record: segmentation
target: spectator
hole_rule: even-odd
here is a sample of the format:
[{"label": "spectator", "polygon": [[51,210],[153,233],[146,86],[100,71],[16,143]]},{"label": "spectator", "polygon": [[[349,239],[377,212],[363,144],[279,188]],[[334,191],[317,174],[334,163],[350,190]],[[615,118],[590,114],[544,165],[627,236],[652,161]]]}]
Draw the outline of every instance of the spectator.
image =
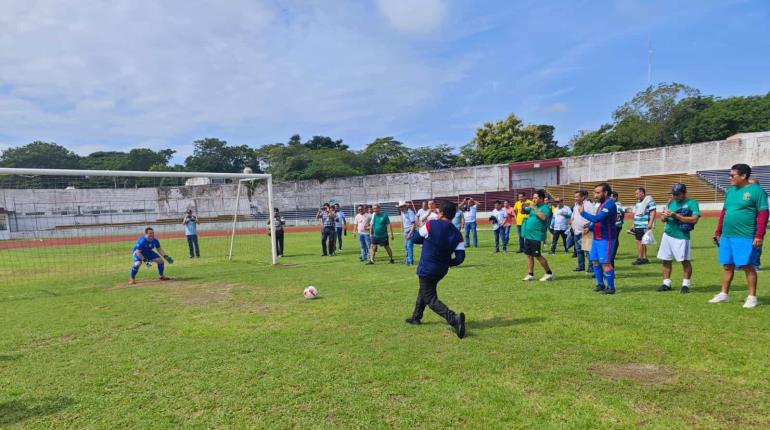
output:
[{"label": "spectator", "polygon": [[518,195],[518,199],[514,206],[514,212],[516,216],[515,222],[516,220],[517,231],[519,238],[519,248],[517,253],[521,253],[524,252],[524,238],[522,235],[522,227],[525,221],[528,217],[524,210],[524,209],[532,204],[532,201],[527,199],[525,193],[521,192]]},{"label": "spectator", "polygon": [[525,281],[530,281],[534,280],[534,261],[536,258],[546,273],[540,279],[541,283],[554,279],[554,276],[549,266],[547,260],[541,255],[541,245],[546,235],[548,225],[551,214],[551,209],[549,205],[544,202],[546,195],[545,190],[538,190],[533,196],[533,200],[525,207],[521,211],[530,216],[526,220],[523,230],[524,232],[524,251],[527,257],[527,266],[528,274],[522,279]]},{"label": "spectator", "polygon": [[374,264],[377,250],[379,245],[383,246],[388,254],[391,264],[394,264],[394,261],[392,252],[388,238],[388,229],[390,229],[390,240],[394,240],[394,237],[391,224],[387,213],[382,212],[379,203],[372,206],[374,212],[370,228],[371,234],[371,241],[372,243],[370,257],[368,264]]},{"label": "spectator", "polygon": [[[274,239],[276,246],[276,253],[278,257],[283,257],[284,253],[284,227],[286,223],[285,219],[281,216],[278,208],[274,208],[274,213],[273,220],[275,224],[275,235]],[[267,225],[270,226],[271,222],[268,218]],[[267,232],[270,232],[269,228]]]},{"label": "spectator", "polygon": [[[761,272],[761,259],[763,248],[761,245],[760,247],[756,248],[756,252],[753,254],[753,258],[752,263],[754,266],[756,272]],[[760,185],[760,181],[754,178],[748,180],[750,184],[755,184]]]},{"label": "spectator", "polygon": [[766,193],[759,185],[749,183],[751,168],[745,164],[737,164],[732,167],[729,175],[732,186],[728,190],[725,196],[724,206],[720,216],[714,238],[719,247],[719,263],[723,265],[723,273],[721,291],[711,299],[710,303],[728,302],[729,298],[729,291],[736,267],[741,268],[746,275],[749,293],[743,308],[755,308],[758,303],[756,295],[757,285],[757,274],[752,263],[755,251],[762,246],[768,220],[768,197]]},{"label": "spectator", "polygon": [[503,252],[506,253],[507,251],[508,245],[510,238],[510,233],[511,227],[514,221],[515,217],[514,209],[511,205],[509,200],[504,200],[503,204],[503,208],[506,212],[506,216],[505,220],[503,224]]},{"label": "spectator", "polygon": [[421,226],[421,224],[424,216],[429,213],[429,208],[428,201],[423,200],[421,204],[421,208],[416,212],[416,217]]},{"label": "spectator", "polygon": [[472,198],[466,197],[463,202],[463,206],[461,208],[465,222],[465,248],[470,247],[471,233],[473,236],[473,247],[478,249],[477,224],[477,215],[478,203]]},{"label": "spectator", "polygon": [[464,218],[462,210],[459,209],[459,202],[456,208],[455,214],[452,219],[452,224],[461,232],[463,231],[464,225]]},{"label": "spectator", "polygon": [[406,201],[399,201],[398,208],[401,214],[402,220],[402,232],[404,236],[405,244],[405,264],[409,266],[414,263],[414,246],[417,234],[416,232],[417,226],[417,220],[415,212],[408,205]]},{"label": "spectator", "polygon": [[573,233],[575,250],[577,257],[577,266],[574,270],[576,273],[592,269],[586,265],[587,253],[583,247],[583,235],[586,228],[589,224],[589,221],[582,217],[581,213],[586,210],[592,207],[591,203],[587,200],[588,190],[579,190],[574,194],[575,203],[572,209],[571,224],[571,228]]},{"label": "spectator", "polygon": [[556,206],[554,210],[552,220],[553,230],[553,234],[550,254],[555,254],[558,240],[561,237],[564,244],[565,253],[568,253],[567,244],[567,236],[566,232],[569,227],[569,222],[572,212],[570,208],[563,205],[563,201],[559,196],[555,200]]},{"label": "spectator", "polygon": [[347,236],[347,226],[346,217],[344,213],[341,209],[340,203],[335,203],[334,207],[336,212],[335,227],[335,231],[338,243],[337,249],[342,250],[342,244],[343,246],[342,238],[343,234]]},{"label": "spectator", "polygon": [[625,213],[625,209],[619,201],[619,194],[614,190],[611,195],[613,200],[614,200],[617,208],[618,214],[616,221],[616,233],[615,242],[612,255],[612,262],[613,268],[615,264],[615,260],[619,246],[619,241],[623,228]]},{"label": "spectator", "polygon": [[187,209],[183,224],[188,245],[190,258],[200,258],[200,253],[197,232],[197,228],[198,220],[191,209]]},{"label": "spectator", "polygon": [[355,232],[358,237],[361,250],[360,261],[365,262],[369,260],[369,252],[371,245],[371,238],[369,232],[369,228],[371,221],[371,216],[368,212],[366,205],[358,205],[358,212],[354,220],[355,224]]},{"label": "spectator", "polygon": [[[594,188],[594,198],[599,205],[595,213],[584,210],[580,215],[591,223],[592,234],[591,255],[590,259],[592,266],[596,283],[595,291],[604,294],[615,294],[615,276],[614,267],[611,262],[615,236],[617,234],[615,221],[617,216],[617,209],[614,201],[610,197],[612,191],[610,185],[606,183],[601,183]],[[605,278],[607,282],[606,288],[604,284]]]},{"label": "spectator", "polygon": [[634,209],[634,223],[632,233],[635,235],[638,258],[631,264],[636,265],[650,264],[647,255],[647,246],[641,243],[646,232],[653,229],[656,215],[656,203],[652,196],[647,196],[646,191],[642,186],[636,189],[635,196],[637,200]]},{"label": "spectator", "polygon": [[321,241],[322,247],[322,256],[335,255],[334,246],[335,248],[335,225],[336,215],[334,212],[334,208],[328,204],[324,204],[319,210],[316,216],[316,219],[322,219]]},{"label": "spectator", "polygon": [[503,230],[503,225],[507,217],[507,213],[502,207],[502,202],[498,199],[494,204],[494,208],[490,217],[490,221],[492,222],[493,226],[493,231],[495,243],[495,253],[500,253],[500,247],[501,237],[504,243]]},{"label": "spectator", "polygon": [[659,247],[657,258],[662,261],[663,280],[662,285],[656,290],[661,292],[671,290],[671,283],[672,261],[682,262],[683,272],[683,279],[680,293],[684,294],[689,292],[692,273],[692,266],[690,260],[691,249],[690,242],[690,233],[700,218],[699,204],[696,200],[688,198],[686,185],[682,183],[676,183],[672,188],[672,199],[667,203],[666,207],[661,215],[661,219],[665,224],[664,232]]}]

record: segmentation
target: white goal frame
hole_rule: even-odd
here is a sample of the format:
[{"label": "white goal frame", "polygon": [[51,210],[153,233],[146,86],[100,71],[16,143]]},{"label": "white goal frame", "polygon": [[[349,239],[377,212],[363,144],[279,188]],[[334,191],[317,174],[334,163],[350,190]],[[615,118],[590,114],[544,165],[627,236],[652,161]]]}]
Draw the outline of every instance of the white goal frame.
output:
[{"label": "white goal frame", "polygon": [[[243,182],[261,179],[265,179],[267,183],[268,201],[268,220],[272,220],[274,210],[272,190],[272,175],[268,174],[240,173],[187,172],[141,171],[93,170],[63,169],[4,168],[0,168],[0,175],[53,176],[73,176],[120,177],[170,178],[194,178],[198,177],[232,179],[238,181],[238,185],[233,227],[231,238],[229,259],[232,259],[232,249],[239,205],[240,192]],[[272,264],[276,265],[277,261],[274,223],[270,222]]]}]

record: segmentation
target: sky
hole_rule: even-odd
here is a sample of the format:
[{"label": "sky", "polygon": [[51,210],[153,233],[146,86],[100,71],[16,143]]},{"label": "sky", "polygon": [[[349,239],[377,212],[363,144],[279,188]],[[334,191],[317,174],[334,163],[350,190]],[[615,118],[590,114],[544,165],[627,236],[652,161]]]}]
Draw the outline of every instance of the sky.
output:
[{"label": "sky", "polygon": [[175,148],[177,163],[193,152],[193,140],[215,136],[235,145],[259,146],[288,140],[295,132],[306,138],[319,134],[341,139],[353,149],[361,149],[377,137],[392,136],[412,147],[446,144],[456,148],[471,141],[476,127],[514,113],[526,123],[554,124],[558,142],[564,146],[579,129],[593,129],[611,120],[612,111],[648,85],[648,46],[652,48],[651,83],[678,81],[719,97],[767,94],[770,89],[770,0],[677,1],[415,0],[292,0],[162,1],[122,0],[102,1],[0,0],[0,150],[39,140],[59,143],[82,155],[104,150],[127,150],[134,147]]}]

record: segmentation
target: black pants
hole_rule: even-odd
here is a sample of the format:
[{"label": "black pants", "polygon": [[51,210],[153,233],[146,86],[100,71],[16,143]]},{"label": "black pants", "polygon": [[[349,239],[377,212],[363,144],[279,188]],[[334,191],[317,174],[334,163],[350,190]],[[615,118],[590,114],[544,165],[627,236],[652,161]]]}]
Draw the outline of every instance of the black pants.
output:
[{"label": "black pants", "polygon": [[616,255],[619,247],[619,240],[621,236],[622,231],[622,227],[616,227],[616,235],[614,247],[612,253],[612,257],[611,262],[614,267]]},{"label": "black pants", "polygon": [[275,232],[276,250],[276,254],[279,256],[283,256],[284,250],[284,232],[285,231],[281,230]]},{"label": "black pants", "polygon": [[568,251],[567,246],[567,235],[566,231],[562,230],[553,230],[553,235],[551,247],[551,253],[555,253],[555,252],[559,237],[561,237],[563,241],[564,245],[565,253],[569,252]]},{"label": "black pants", "polygon": [[186,237],[188,245],[190,257],[200,257],[200,253],[197,234],[195,235],[187,235]]},{"label": "black pants", "polygon": [[[322,251],[323,255],[334,254],[335,252],[335,243],[336,239],[335,234],[335,227],[325,227],[322,231],[322,238],[321,242],[322,246]],[[326,251],[328,246],[328,252]]]},{"label": "black pants", "polygon": [[437,298],[437,285],[440,280],[419,276],[419,290],[414,310],[412,316],[413,320],[422,320],[424,310],[426,306],[445,319],[449,325],[453,324],[455,317],[455,313],[451,310],[442,302]]}]

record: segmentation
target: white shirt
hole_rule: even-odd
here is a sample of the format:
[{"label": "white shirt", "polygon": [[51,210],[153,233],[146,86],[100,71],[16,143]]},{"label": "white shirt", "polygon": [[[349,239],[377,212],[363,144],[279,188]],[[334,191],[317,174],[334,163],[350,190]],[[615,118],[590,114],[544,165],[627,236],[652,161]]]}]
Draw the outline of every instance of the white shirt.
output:
[{"label": "white shirt", "polygon": [[477,205],[473,205],[471,206],[467,206],[468,210],[464,211],[463,212],[463,213],[466,223],[476,222],[477,214]]},{"label": "white shirt", "polygon": [[497,221],[497,222],[493,224],[493,230],[498,230],[502,225],[507,217],[507,213],[506,213],[505,209],[494,209],[492,212],[492,216],[494,216]]},{"label": "white shirt", "polygon": [[585,200],[582,205],[577,204],[573,207],[571,221],[572,219],[572,229],[574,234],[579,235],[583,235],[583,228],[591,222],[582,217],[580,212],[583,211],[593,214],[595,213],[595,209],[593,204],[587,200]]},{"label": "white shirt", "polygon": [[571,209],[566,206],[562,206],[564,207],[554,209],[553,218],[553,226],[554,230],[559,231],[566,231],[568,227],[568,221],[572,213]]}]

